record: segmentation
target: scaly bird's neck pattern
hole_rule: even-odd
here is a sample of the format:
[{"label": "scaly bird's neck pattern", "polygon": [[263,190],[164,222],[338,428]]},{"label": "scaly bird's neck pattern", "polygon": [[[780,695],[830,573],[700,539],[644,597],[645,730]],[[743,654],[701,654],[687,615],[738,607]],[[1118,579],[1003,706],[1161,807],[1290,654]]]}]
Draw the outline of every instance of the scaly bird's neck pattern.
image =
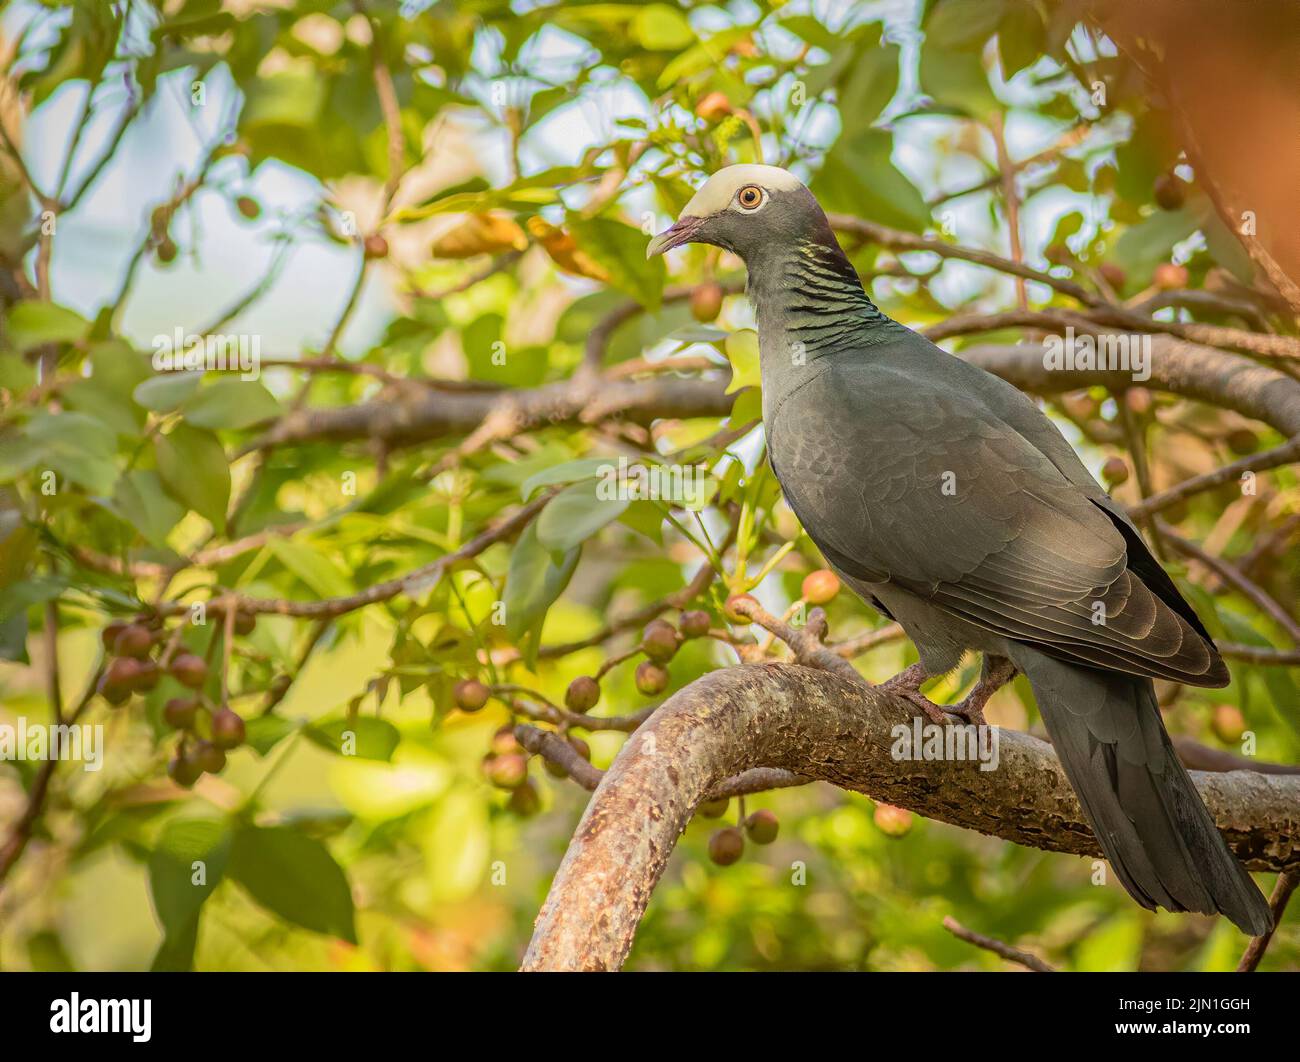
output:
[{"label": "scaly bird's neck pattern", "polygon": [[754,305],[760,341],[765,399],[783,394],[808,376],[808,367],[821,358],[835,353],[866,349],[879,340],[881,330],[897,327],[868,297],[852,265],[828,232],[828,240],[806,239],[749,265],[749,295]]}]

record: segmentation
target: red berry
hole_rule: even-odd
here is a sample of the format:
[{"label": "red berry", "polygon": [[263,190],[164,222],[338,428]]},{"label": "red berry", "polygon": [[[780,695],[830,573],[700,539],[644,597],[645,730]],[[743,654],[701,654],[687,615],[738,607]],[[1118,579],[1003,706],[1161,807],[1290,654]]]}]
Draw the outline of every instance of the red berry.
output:
[{"label": "red berry", "polygon": [[172,728],[178,730],[187,730],[192,728],[196,718],[199,705],[198,699],[192,698],[172,698],[167,701],[163,709],[163,719]]},{"label": "red berry", "polygon": [[217,711],[212,718],[211,725],[213,742],[221,748],[226,749],[234,748],[242,744],[245,739],[246,730],[244,720],[235,712],[228,708]]},{"label": "red berry", "polygon": [[181,652],[173,658],[168,669],[171,675],[184,686],[193,689],[199,689],[206,680],[208,672],[207,666],[203,659],[193,653]]},{"label": "red berry", "polygon": [[514,728],[512,724],[505,724],[495,732],[491,742],[489,755],[503,755],[523,753],[523,749],[514,735]]},{"label": "red berry", "polygon": [[202,773],[218,774],[226,766],[226,754],[224,750],[211,742],[201,740],[196,742],[190,755],[194,764]]},{"label": "red berry", "polygon": [[721,285],[714,281],[710,281],[699,285],[693,291],[690,298],[690,307],[693,317],[701,323],[709,323],[715,321],[719,315],[723,302],[725,293]]},{"label": "red berry", "polygon": [[779,829],[779,822],[776,815],[768,809],[760,809],[747,816],[744,823],[745,830],[750,840],[757,844],[764,845],[772,843],[777,837]]},{"label": "red berry", "polygon": [[679,622],[679,628],[683,636],[688,639],[699,638],[707,635],[711,625],[709,614],[702,610],[691,610],[682,613]]},{"label": "red berry", "polygon": [[651,696],[661,693],[669,685],[670,677],[667,669],[651,661],[645,661],[638,666],[635,673],[635,683],[638,690],[644,695]]},{"label": "red berry", "polygon": [[735,827],[727,827],[716,831],[711,835],[708,845],[709,858],[716,864],[720,866],[727,866],[733,864],[739,860],[743,854],[744,848],[744,836],[741,830]]},{"label": "red berry", "polygon": [[1186,287],[1189,281],[1189,273],[1186,267],[1166,262],[1158,265],[1155,269],[1153,275],[1153,285],[1162,290],[1178,290]]},{"label": "red berry", "polygon": [[1108,485],[1113,486],[1121,485],[1128,480],[1130,474],[1128,464],[1121,456],[1110,456],[1104,463],[1101,471],[1102,477]]},{"label": "red berry", "polygon": [[813,572],[804,578],[801,587],[802,597],[809,603],[815,605],[824,605],[833,599],[839,592],[841,585],[839,577],[832,571],[828,569],[821,569]]},{"label": "red berry", "polygon": [[913,823],[913,816],[910,811],[887,804],[877,804],[873,816],[873,821],[877,828],[888,836],[895,837],[905,836],[911,830]]},{"label": "red berry", "polygon": [[186,788],[191,788],[202,774],[202,770],[193,760],[188,757],[178,755],[170,760],[167,769],[168,774],[176,784]]},{"label": "red berry", "polygon": [[379,259],[387,257],[389,250],[389,246],[386,240],[382,235],[375,233],[366,237],[364,243],[364,254],[367,259]]},{"label": "red berry", "polygon": [[706,800],[698,806],[696,813],[702,817],[714,819],[719,818],[726,814],[729,806],[729,798],[720,798],[715,800]]},{"label": "red berry", "polygon": [[643,633],[641,649],[650,660],[661,664],[670,661],[678,649],[677,630],[667,621],[657,619],[648,624]]},{"label": "red berry", "polygon": [[477,712],[485,706],[490,696],[490,690],[486,685],[475,679],[465,679],[457,683],[453,690],[453,698],[458,708],[466,712]]},{"label": "red berry", "polygon": [[153,641],[151,633],[147,628],[139,624],[130,624],[121,630],[114,642],[113,651],[118,656],[142,659],[148,655]]},{"label": "red berry", "polygon": [[599,700],[601,689],[599,684],[595,678],[583,675],[576,678],[570,683],[566,691],[565,700],[566,707],[573,712],[582,713],[588,712]]},{"label": "red berry", "polygon": [[101,632],[101,640],[104,648],[109,651],[113,651],[115,646],[116,640],[123,630],[129,625],[122,621],[113,621],[103,628]]},{"label": "red berry", "polygon": [[484,772],[489,782],[498,788],[513,789],[523,784],[527,777],[528,760],[523,754],[511,753],[503,755],[491,756],[484,762]]}]

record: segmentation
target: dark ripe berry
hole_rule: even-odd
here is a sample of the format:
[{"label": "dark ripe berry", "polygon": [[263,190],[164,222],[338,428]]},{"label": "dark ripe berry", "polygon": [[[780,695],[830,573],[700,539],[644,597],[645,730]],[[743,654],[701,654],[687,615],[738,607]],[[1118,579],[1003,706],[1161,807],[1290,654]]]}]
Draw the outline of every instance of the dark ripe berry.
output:
[{"label": "dark ripe berry", "polygon": [[101,641],[104,648],[110,652],[114,650],[116,640],[123,630],[129,625],[122,621],[113,621],[103,628],[101,632]]},{"label": "dark ripe berry", "polygon": [[236,205],[239,212],[242,216],[250,220],[258,217],[261,211],[260,206],[256,200],[248,196],[239,196],[236,201]]},{"label": "dark ripe berry", "polygon": [[1215,707],[1212,719],[1212,728],[1216,736],[1226,744],[1234,745],[1240,742],[1246,728],[1245,720],[1240,710],[1235,706],[1227,704],[1222,704]]},{"label": "dark ripe berry", "polygon": [[514,735],[514,726],[506,723],[495,732],[491,741],[489,755],[505,755],[519,753],[523,753],[523,749]]},{"label": "dark ripe berry", "polygon": [[711,835],[708,845],[709,856],[712,862],[720,866],[727,866],[733,864],[739,860],[743,854],[744,848],[744,836],[741,830],[735,827],[727,827],[716,831]]},{"label": "dark ripe berry", "polygon": [[1155,287],[1161,290],[1178,290],[1186,287],[1189,280],[1189,271],[1183,266],[1168,262],[1157,265],[1154,271],[1152,281]]},{"label": "dark ripe berry", "polygon": [[161,677],[161,670],[153,660],[146,659],[140,662],[140,669],[134,684],[134,689],[141,692],[149,692],[156,688]]},{"label": "dark ripe berry", "polygon": [[466,712],[477,712],[485,706],[490,696],[490,690],[486,685],[475,679],[465,679],[457,683],[453,689],[453,698],[457,707]]},{"label": "dark ripe berry", "polygon": [[235,617],[234,628],[236,634],[242,636],[246,636],[252,633],[256,625],[256,618],[254,614],[245,612],[238,612]]},{"label": "dark ripe berry", "polygon": [[292,684],[292,677],[286,674],[279,674],[273,679],[268,688],[268,693],[278,701],[284,697],[287,693],[289,688]]},{"label": "dark ripe berry", "polygon": [[590,762],[591,758],[591,752],[590,747],[586,741],[582,738],[570,735],[567,740],[570,745],[578,754],[583,759]]},{"label": "dark ripe berry", "polygon": [[1104,463],[1101,470],[1103,480],[1110,486],[1119,486],[1128,480],[1130,474],[1128,464],[1121,456],[1110,456]]},{"label": "dark ripe berry", "polygon": [[587,712],[599,702],[601,689],[597,679],[586,675],[575,678],[569,685],[565,695],[565,704],[568,709],[574,712],[583,713]]},{"label": "dark ripe berry", "polygon": [[760,809],[747,816],[744,823],[745,831],[749,839],[757,844],[764,845],[772,843],[776,839],[779,829],[779,822],[776,815],[768,809]]},{"label": "dark ripe berry", "polygon": [[720,818],[727,813],[730,799],[724,798],[712,800],[706,800],[699,805],[696,813],[702,817],[713,819]]},{"label": "dark ripe berry", "polygon": [[177,755],[168,762],[167,773],[176,784],[186,788],[192,787],[203,772],[196,762],[187,756]]},{"label": "dark ripe berry", "polygon": [[901,837],[910,832],[913,824],[913,816],[911,812],[895,806],[884,804],[877,804],[873,814],[873,821],[877,828],[889,837]]},{"label": "dark ripe berry", "polygon": [[193,653],[183,652],[178,654],[172,659],[168,668],[170,674],[183,685],[192,689],[199,689],[207,679],[208,668],[203,659]]},{"label": "dark ripe berry", "polygon": [[187,730],[192,728],[198,712],[199,704],[197,698],[172,698],[167,701],[163,709],[163,718],[167,725],[177,730]]},{"label": "dark ripe berry", "polygon": [[690,307],[693,317],[701,323],[709,323],[715,321],[720,313],[725,293],[721,285],[714,281],[699,284],[693,291],[690,298]]},{"label": "dark ripe berry", "polygon": [[1174,174],[1167,173],[1157,177],[1154,183],[1153,191],[1156,204],[1162,209],[1171,211],[1179,209],[1184,203],[1186,197],[1187,183]]},{"label": "dark ripe berry", "polygon": [[641,649],[649,659],[658,663],[665,663],[672,659],[678,649],[678,641],[675,628],[668,622],[661,620],[654,620],[644,629]]},{"label": "dark ripe berry", "polygon": [[161,263],[168,264],[175,260],[177,256],[178,250],[176,245],[170,237],[164,237],[158,245],[156,251],[157,258]]},{"label": "dark ripe berry", "polygon": [[114,642],[113,650],[116,655],[141,659],[147,656],[152,645],[152,636],[148,628],[138,624],[130,624],[120,632]]},{"label": "dark ripe berry", "polygon": [[711,622],[709,614],[702,610],[692,610],[681,613],[679,623],[679,629],[684,638],[691,639],[706,636],[710,630]]},{"label": "dark ripe berry", "polygon": [[809,603],[815,605],[823,605],[832,600],[839,592],[841,585],[839,577],[832,571],[828,569],[820,569],[811,573],[802,580],[801,591],[802,597]]},{"label": "dark ripe berry", "polygon": [[1064,395],[1061,400],[1062,407],[1069,417],[1078,422],[1084,422],[1096,416],[1099,408],[1098,401],[1085,391],[1083,392],[1075,392]]},{"label": "dark ripe berry", "polygon": [[757,606],[758,602],[751,594],[733,594],[727,598],[724,607],[724,614],[729,621],[737,625],[746,625],[752,623],[752,618],[736,610],[738,605],[744,604]]},{"label": "dark ripe berry", "polygon": [[217,774],[225,767],[227,758],[224,750],[211,742],[201,740],[196,742],[190,753],[190,757],[197,768],[204,773]]},{"label": "dark ripe berry", "polygon": [[710,92],[700,100],[695,109],[696,115],[705,121],[711,123],[717,123],[732,113],[732,109],[728,99],[725,94],[719,91]]},{"label": "dark ripe berry", "polygon": [[661,693],[668,686],[670,679],[669,672],[663,667],[651,661],[644,661],[637,668],[635,674],[635,683],[638,690],[644,695],[651,696]]},{"label": "dark ripe berry", "polygon": [[1131,388],[1125,392],[1125,402],[1130,411],[1139,415],[1144,415],[1150,411],[1154,402],[1150,392],[1140,388]]},{"label": "dark ripe berry", "polygon": [[111,660],[106,669],[101,684],[101,691],[112,703],[121,703],[125,696],[116,700],[112,694],[129,695],[136,687],[142,668],[140,661],[130,657],[118,657]]},{"label": "dark ripe berry", "polygon": [[1123,288],[1127,279],[1125,271],[1119,266],[1110,262],[1104,262],[1097,268],[1100,274],[1107,284],[1117,291]]},{"label": "dark ripe berry", "polygon": [[1256,436],[1251,430],[1243,428],[1233,430],[1226,438],[1227,445],[1233,453],[1242,456],[1252,453],[1258,448],[1258,440]]},{"label": "dark ripe berry", "polygon": [[541,806],[540,795],[537,787],[530,779],[526,779],[520,785],[513,790],[507,802],[507,806],[511,812],[525,818],[533,816],[539,811]]},{"label": "dark ripe berry", "polygon": [[382,235],[375,233],[366,237],[364,243],[364,254],[367,259],[378,259],[387,257],[389,250],[388,243]]},{"label": "dark ripe berry", "polygon": [[245,739],[246,730],[244,720],[235,712],[228,708],[217,711],[212,718],[211,725],[213,742],[218,746],[224,749],[234,748],[242,744]]},{"label": "dark ripe berry", "polygon": [[527,777],[528,760],[526,756],[518,753],[510,753],[502,755],[490,756],[484,763],[483,769],[488,781],[497,788],[513,789],[523,784]]}]

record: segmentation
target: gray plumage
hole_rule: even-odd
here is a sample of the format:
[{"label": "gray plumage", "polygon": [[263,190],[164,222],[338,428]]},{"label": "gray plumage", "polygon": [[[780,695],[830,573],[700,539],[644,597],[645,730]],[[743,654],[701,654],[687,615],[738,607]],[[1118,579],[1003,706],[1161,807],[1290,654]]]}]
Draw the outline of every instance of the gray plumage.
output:
[{"label": "gray plumage", "polygon": [[[1226,845],[1170,744],[1154,694],[1153,676],[1205,687],[1226,685],[1229,674],[1208,633],[1119,506],[1101,489],[1052,422],[1021,392],[883,315],[870,301],[810,191],[771,167],[732,167],[712,177],[675,226],[652,243],[651,254],[691,240],[727,247],[745,259],[760,338],[763,414],[770,460],[790,504],[833,568],[860,596],[902,624],[932,676],[951,671],[968,649],[1009,659],[1026,674],[1055,748],[1103,850],[1126,889],[1142,906],[1225,914],[1243,930],[1259,935],[1272,924],[1266,901]],[[750,211],[741,201],[754,198],[751,188],[761,189],[761,203]]]}]

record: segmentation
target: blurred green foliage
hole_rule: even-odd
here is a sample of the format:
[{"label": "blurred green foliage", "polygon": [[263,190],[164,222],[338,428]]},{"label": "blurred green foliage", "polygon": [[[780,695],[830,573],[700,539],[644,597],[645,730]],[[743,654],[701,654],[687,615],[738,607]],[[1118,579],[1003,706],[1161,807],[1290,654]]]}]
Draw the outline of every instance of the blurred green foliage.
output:
[{"label": "blurred green foliage", "polygon": [[[230,110],[203,157],[165,160],[186,177],[143,220],[120,296],[81,314],[42,290],[42,204],[6,161],[0,193],[24,240],[0,249],[37,287],[7,296],[0,364],[0,722],[50,720],[44,629],[53,608],[64,706],[94,681],[104,624],[234,593],[291,603],[346,596],[436,562],[536,492],[571,484],[514,543],[497,542],[433,584],[324,622],[267,613],[229,645],[220,620],[165,616],[165,628],[209,665],[201,695],[244,716],[248,740],[190,793],[165,780],[177,740],[161,711],[184,691],[172,676],[118,708],[90,696],[83,720],[106,727],[103,771],[59,770],[0,896],[0,960],[6,968],[513,969],[587,795],[530,763],[540,811],[484,781],[482,759],[533,694],[497,697],[477,714],[455,708],[453,685],[467,677],[528,688],[559,704],[569,683],[634,643],[635,631],[557,657],[546,652],[679,590],[740,513],[739,541],[698,601],[719,627],[726,589],[746,589],[783,541],[796,543],[757,590],[775,608],[797,600],[803,574],[822,565],[762,464],[757,435],[718,440],[758,418],[757,382],[744,299],[728,296],[717,320],[698,321],[670,286],[739,280],[737,263],[694,248],[673,269],[644,258],[645,235],[681,209],[698,175],[757,156],[800,168],[828,209],[1005,253],[1008,228],[994,138],[1014,130],[1021,204],[1028,262],[1092,285],[1100,267],[1118,298],[1151,294],[1153,269],[1176,256],[1192,288],[1252,279],[1248,261],[1193,182],[1176,210],[1154,205],[1156,181],[1180,168],[1178,142],[1132,68],[1064,2],[932,0],[902,18],[878,4],[405,3],[78,3],[23,6],[8,73],[34,114],[75,85],[108,114],[147,114],[168,87]],[[819,786],[749,798],[780,816],[780,837],[723,870],[706,857],[713,820],[697,819],[684,836],[636,939],[630,969],[1001,969],[1002,962],[945,932],[944,915],[1073,969],[1230,968],[1245,942],[1228,923],[1140,911],[1116,885],[1094,887],[1088,862],[1014,847]],[[230,231],[256,223],[265,241],[344,249],[357,268],[352,299],[320,308],[331,338],[303,341],[302,358],[334,357],[352,306],[368,279],[402,295],[379,341],[347,354],[353,373],[266,368],[260,382],[220,373],[154,374],[147,347],[121,328],[125,298],[211,237],[186,220],[204,195],[221,197]],[[261,449],[261,433],[279,418],[373,402],[408,410],[427,392],[399,381],[453,380],[442,400],[569,380],[596,328],[631,298],[642,306],[609,331],[598,369],[680,352],[735,371],[730,416],[668,418],[646,428],[541,420],[460,452],[468,427],[390,450],[347,432]],[[1178,692],[1170,728],[1233,749],[1248,728],[1263,759],[1295,760],[1300,726],[1294,671],[1236,663],[1228,690]],[[965,264],[863,244],[848,248],[883,309],[917,328],[965,310],[1013,306],[1010,278]],[[1282,440],[1234,415],[1161,396],[1139,411],[1158,487]],[[627,449],[706,470],[710,497],[702,521],[647,499],[613,506],[592,496],[594,468]],[[1295,471],[1281,469],[1256,507],[1235,511],[1234,486],[1195,498],[1176,519],[1189,535],[1239,557],[1296,510]],[[1124,449],[1115,397],[1096,389],[1053,406],[1093,466]],[[1177,573],[1215,635],[1237,643],[1278,644],[1278,627],[1239,593],[1204,589]],[[315,198],[263,226],[257,182],[279,166],[311,177]],[[737,657],[721,642],[690,641],[671,662],[672,690]],[[0,822],[14,830],[41,766],[0,764]],[[629,659],[604,675],[597,717],[644,708]],[[844,638],[881,622],[845,593],[827,606],[832,634]],[[85,162],[39,193],[69,213],[97,172]],[[993,718],[1024,728],[1033,704],[1020,684],[994,702]],[[1266,967],[1295,968],[1300,947],[1294,912],[1271,948]],[[896,641],[860,660],[879,679],[915,659]],[[626,735],[591,729],[592,763],[607,767]],[[1284,589],[1297,574],[1294,554],[1258,577]],[[970,667],[934,693],[956,697],[975,676]],[[1062,298],[1033,283],[1035,306]],[[238,312],[213,332],[240,332]],[[99,145],[110,171],[118,144]]]}]

